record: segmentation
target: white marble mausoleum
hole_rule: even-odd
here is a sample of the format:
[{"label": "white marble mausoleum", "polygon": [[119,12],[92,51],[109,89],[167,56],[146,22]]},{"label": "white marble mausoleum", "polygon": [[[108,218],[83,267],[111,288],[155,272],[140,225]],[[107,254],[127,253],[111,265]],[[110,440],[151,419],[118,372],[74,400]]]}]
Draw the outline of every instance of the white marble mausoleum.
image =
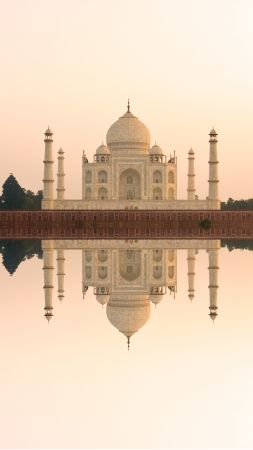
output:
[{"label": "white marble mausoleum", "polygon": [[191,148],[188,153],[188,177],[187,198],[183,200],[177,198],[177,159],[175,154],[166,156],[163,150],[157,144],[151,145],[149,129],[130,111],[129,102],[126,113],[110,126],[106,136],[106,144],[102,143],[96,150],[93,161],[89,162],[84,152],[82,158],[82,199],[65,199],[64,151],[60,148],[58,152],[58,161],[56,195],[54,191],[55,178],[54,174],[53,137],[53,132],[48,128],[45,133],[45,147],[42,209],[158,209],[220,209],[220,203],[218,189],[217,133],[213,128],[209,134],[209,189],[208,196],[204,199],[199,199],[196,194],[194,161],[196,156]]}]

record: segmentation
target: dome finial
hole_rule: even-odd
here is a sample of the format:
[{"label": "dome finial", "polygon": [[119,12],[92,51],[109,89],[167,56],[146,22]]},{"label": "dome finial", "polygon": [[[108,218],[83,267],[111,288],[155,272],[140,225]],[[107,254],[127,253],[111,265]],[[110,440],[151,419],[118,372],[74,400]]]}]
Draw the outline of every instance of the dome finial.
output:
[{"label": "dome finial", "polygon": [[128,336],[127,339],[128,350],[130,350],[130,336]]},{"label": "dome finial", "polygon": [[130,112],[130,101],[128,98],[127,111],[128,112]]}]

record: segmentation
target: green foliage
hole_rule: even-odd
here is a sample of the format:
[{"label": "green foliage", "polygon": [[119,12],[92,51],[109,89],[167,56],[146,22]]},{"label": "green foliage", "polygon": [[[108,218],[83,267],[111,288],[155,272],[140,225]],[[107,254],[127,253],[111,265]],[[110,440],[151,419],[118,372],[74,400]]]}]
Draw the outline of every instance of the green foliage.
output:
[{"label": "green foliage", "polygon": [[38,191],[36,195],[31,190],[26,190],[20,186],[15,177],[11,174],[6,180],[3,185],[2,195],[0,198],[0,209],[5,210],[14,210],[19,209],[36,210],[41,209],[42,191]]},{"label": "green foliage", "polygon": [[229,198],[227,202],[222,202],[221,205],[221,209],[224,210],[253,210],[253,199],[251,198],[252,199],[242,200],[244,199],[239,200],[235,200],[231,198]]},{"label": "green foliage", "polygon": [[12,275],[16,270],[20,263],[37,255],[37,257],[41,259],[43,254],[41,246],[41,241],[37,240],[0,240],[0,254],[2,254],[2,262],[7,271]]},{"label": "green foliage", "polygon": [[223,247],[227,247],[229,251],[231,251],[235,249],[248,250],[253,250],[253,240],[251,239],[225,239],[221,240],[221,246]]},{"label": "green foliage", "polygon": [[210,219],[206,218],[204,219],[203,219],[199,222],[199,226],[203,229],[205,230],[209,230],[211,227],[211,223]]}]

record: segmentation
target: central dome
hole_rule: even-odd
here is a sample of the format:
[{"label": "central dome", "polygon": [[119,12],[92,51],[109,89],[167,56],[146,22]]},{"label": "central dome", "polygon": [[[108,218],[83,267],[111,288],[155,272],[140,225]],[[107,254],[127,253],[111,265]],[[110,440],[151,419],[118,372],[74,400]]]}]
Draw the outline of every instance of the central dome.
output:
[{"label": "central dome", "polygon": [[150,146],[150,134],[148,128],[135,116],[128,110],[123,116],[119,118],[116,122],[112,124],[107,133],[106,140],[107,144],[111,150],[128,150],[132,149],[139,152],[144,153],[148,153]]}]

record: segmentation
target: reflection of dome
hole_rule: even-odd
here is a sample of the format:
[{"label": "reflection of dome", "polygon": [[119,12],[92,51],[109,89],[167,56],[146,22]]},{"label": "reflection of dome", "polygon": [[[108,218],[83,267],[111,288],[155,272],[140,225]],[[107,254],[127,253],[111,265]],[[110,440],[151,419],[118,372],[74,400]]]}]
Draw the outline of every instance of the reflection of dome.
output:
[{"label": "reflection of dome", "polygon": [[111,324],[127,337],[130,337],[142,327],[144,326],[149,319],[150,315],[150,303],[147,296],[143,295],[136,299],[136,293],[133,300],[128,294],[126,298],[122,298],[124,294],[120,294],[120,298],[111,298],[107,305],[106,310],[107,316]]},{"label": "reflection of dome", "polygon": [[101,155],[110,154],[110,150],[109,149],[106,145],[102,144],[97,148],[96,153],[97,155]]},{"label": "reflection of dome", "polygon": [[150,149],[150,155],[163,155],[163,151],[162,151],[161,147],[156,144]]},{"label": "reflection of dome", "polygon": [[150,134],[148,128],[136,117],[129,111],[128,111],[114,123],[112,124],[107,133],[106,139],[107,143],[111,150],[118,149],[137,149],[143,151],[148,151],[150,147]]},{"label": "reflection of dome", "polygon": [[97,294],[96,296],[96,300],[102,305],[107,304],[110,298],[110,295],[108,294]]},{"label": "reflection of dome", "polygon": [[157,305],[156,304],[160,303],[163,297],[163,294],[151,294],[150,296],[150,300],[153,304]]}]

